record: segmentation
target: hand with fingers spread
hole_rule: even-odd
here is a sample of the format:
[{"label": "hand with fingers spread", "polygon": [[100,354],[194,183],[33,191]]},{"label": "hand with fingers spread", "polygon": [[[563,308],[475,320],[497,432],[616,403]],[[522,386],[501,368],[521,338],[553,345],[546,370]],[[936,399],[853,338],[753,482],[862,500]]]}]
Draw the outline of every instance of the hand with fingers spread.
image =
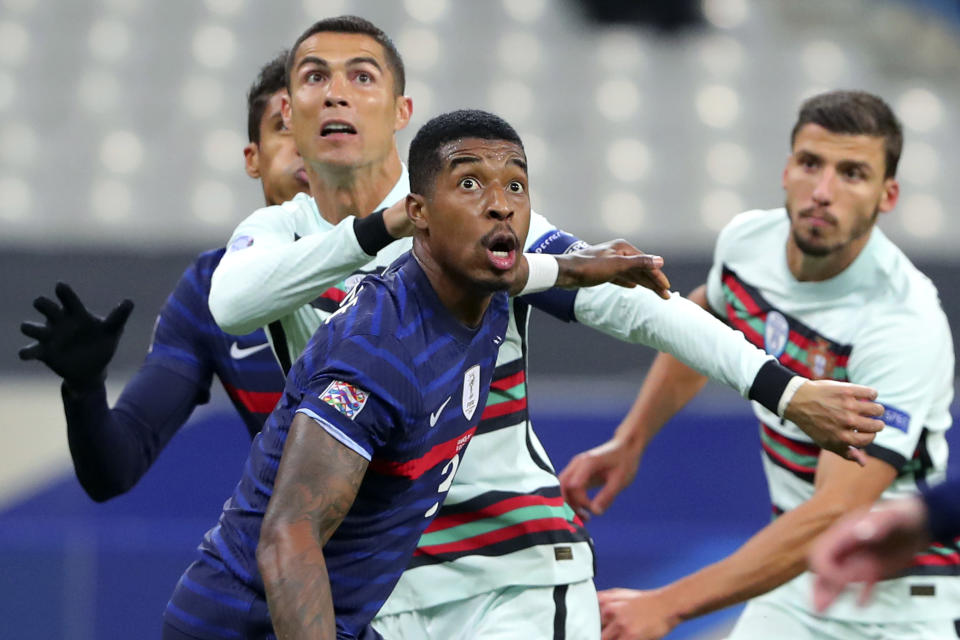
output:
[{"label": "hand with fingers spread", "polygon": [[39,360],[64,379],[69,387],[79,390],[104,381],[106,367],[112,358],[126,322],[134,306],[132,301],[124,300],[115,307],[106,318],[97,317],[87,310],[75,292],[66,283],[57,283],[55,292],[60,304],[44,296],[35,299],[33,305],[46,319],[46,323],[24,322],[20,327],[23,334],[38,341],[18,351],[21,360]]},{"label": "hand with fingers spread", "polygon": [[867,604],[876,582],[910,565],[915,553],[929,545],[927,508],[921,499],[912,497],[907,499],[892,501],[873,511],[863,510],[848,516],[835,524],[817,540],[809,556],[810,569],[816,574],[813,598],[815,608],[822,613],[852,582],[864,583],[858,600],[861,605]]},{"label": "hand with fingers spread", "polygon": [[[575,456],[560,474],[559,479],[565,500],[583,520],[587,520],[593,515],[601,515],[608,509],[617,495],[633,481],[638,469],[641,453],[630,448],[627,443],[614,437],[607,442]],[[588,496],[587,491],[597,487],[602,487],[592,499]]]},{"label": "hand with fingers spread", "polygon": [[866,455],[861,449],[873,441],[877,432],[883,429],[884,423],[879,419],[884,413],[884,407],[875,401],[878,391],[865,386],[826,380],[805,381],[798,389],[785,410],[783,417],[793,422],[820,446],[862,466],[866,463]]},{"label": "hand with fingers spread", "polygon": [[661,269],[663,265],[663,257],[646,254],[623,240],[615,240],[606,243],[595,245],[579,251],[556,257],[560,266],[556,286],[565,288],[594,286],[608,281],[614,284],[628,288],[632,288],[638,285],[650,289],[666,300],[670,298],[670,282]]}]

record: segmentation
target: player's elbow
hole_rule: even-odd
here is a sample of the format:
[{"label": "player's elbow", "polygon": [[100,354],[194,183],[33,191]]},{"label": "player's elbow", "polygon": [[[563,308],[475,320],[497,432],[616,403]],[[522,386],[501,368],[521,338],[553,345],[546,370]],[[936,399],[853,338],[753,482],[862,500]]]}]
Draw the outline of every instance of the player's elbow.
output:
[{"label": "player's elbow", "polygon": [[257,565],[265,584],[271,584],[281,577],[282,571],[284,549],[289,548],[289,539],[290,535],[289,528],[282,522],[268,514],[262,525],[256,552]]},{"label": "player's elbow", "polygon": [[111,499],[127,492],[132,487],[132,483],[128,485],[114,481],[106,481],[102,478],[93,480],[90,479],[78,478],[82,487],[88,496],[96,503],[103,503]]}]

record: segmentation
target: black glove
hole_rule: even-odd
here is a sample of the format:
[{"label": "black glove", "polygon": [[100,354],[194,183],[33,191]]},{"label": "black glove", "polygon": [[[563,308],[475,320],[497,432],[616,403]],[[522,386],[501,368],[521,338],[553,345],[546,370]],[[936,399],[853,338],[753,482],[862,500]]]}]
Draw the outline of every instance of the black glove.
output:
[{"label": "black glove", "polygon": [[107,365],[113,357],[125,324],[134,306],[132,301],[126,299],[116,306],[105,319],[92,314],[87,310],[74,291],[66,283],[57,283],[55,291],[63,307],[43,295],[33,301],[33,307],[47,318],[46,324],[27,322],[21,324],[21,332],[38,342],[21,349],[18,354],[21,360],[39,360],[64,379],[67,385],[76,391],[96,386],[105,380]]}]

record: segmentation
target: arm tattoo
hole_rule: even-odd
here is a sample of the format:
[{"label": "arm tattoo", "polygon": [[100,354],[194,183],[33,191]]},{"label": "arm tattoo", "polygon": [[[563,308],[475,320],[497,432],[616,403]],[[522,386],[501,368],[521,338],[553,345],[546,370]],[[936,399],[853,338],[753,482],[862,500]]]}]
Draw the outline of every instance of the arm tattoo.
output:
[{"label": "arm tattoo", "polygon": [[323,547],[348,512],[357,494],[368,464],[365,459],[333,438],[306,416],[297,414],[291,426],[276,479],[273,494],[265,516],[257,555],[275,630],[279,639],[335,638],[334,612]]}]

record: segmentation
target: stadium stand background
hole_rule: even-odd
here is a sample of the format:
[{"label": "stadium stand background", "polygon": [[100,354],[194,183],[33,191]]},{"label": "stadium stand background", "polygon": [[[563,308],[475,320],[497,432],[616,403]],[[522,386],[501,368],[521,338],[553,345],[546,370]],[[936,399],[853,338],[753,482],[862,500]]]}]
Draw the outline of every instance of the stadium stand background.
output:
[{"label": "stadium stand background", "polygon": [[[158,0],[0,0],[0,407],[3,416],[0,470],[0,636],[23,638],[155,637],[166,596],[238,476],[246,445],[242,428],[217,394],[133,493],[106,505],[92,505],[71,476],[56,380],[37,365],[17,362],[18,324],[33,314],[29,301],[65,279],[101,313],[123,296],[138,302],[109,378],[117,386],[143,357],[156,310],[196,252],[223,244],[234,225],[262,201],[258,185],[242,173],[246,90],[258,68],[316,18],[347,12],[365,15],[393,35],[406,61],[415,119],[400,137],[402,152],[420,124],[439,111],[468,106],[495,110],[517,126],[528,148],[535,209],[591,242],[621,236],[664,256],[674,287],[684,293],[704,280],[716,231],[744,208],[772,208],[782,204],[779,178],[796,109],[804,97],[834,87],[863,88],[886,97],[905,123],[906,143],[900,171],[904,199],[880,225],[936,283],[955,332],[960,337],[958,284],[960,229],[950,217],[960,194],[960,114],[952,105],[960,104],[960,3],[953,0],[807,0],[715,0],[642,3],[668,13],[610,12],[625,3],[551,0],[350,0],[162,2]],[[591,527],[599,548],[599,585],[656,586],[731,550],[769,517],[755,434],[746,406],[727,390],[711,388],[653,447],[632,490]],[[534,314],[531,350],[531,411],[558,468],[582,447],[604,440],[626,407],[653,354]],[[671,639],[712,633],[730,619],[730,612],[676,630]],[[201,447],[223,449],[223,456],[197,453]]]}]

